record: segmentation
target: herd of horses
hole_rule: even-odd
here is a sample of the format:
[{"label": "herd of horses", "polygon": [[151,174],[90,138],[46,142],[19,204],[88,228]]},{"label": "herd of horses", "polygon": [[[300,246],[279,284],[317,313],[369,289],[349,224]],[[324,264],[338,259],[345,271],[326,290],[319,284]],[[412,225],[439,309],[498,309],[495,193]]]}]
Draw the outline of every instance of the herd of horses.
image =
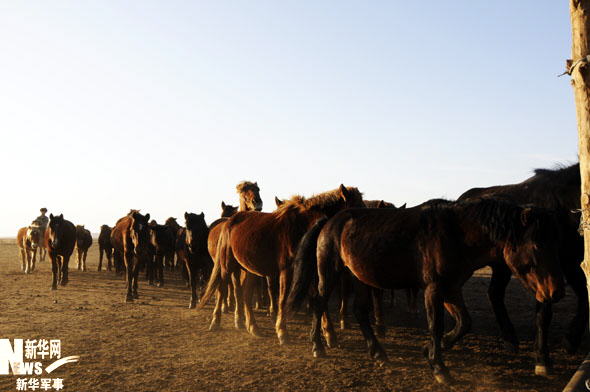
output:
[{"label": "herd of horses", "polygon": [[[189,307],[201,309],[215,295],[215,304],[209,329],[218,329],[223,311],[233,307],[235,326],[260,336],[253,310],[256,297],[268,296],[268,314],[276,318],[275,329],[280,345],[288,341],[287,317],[306,303],[312,313],[311,342],[313,356],[325,356],[323,336],[328,347],[336,345],[336,336],[328,309],[328,303],[334,288],[341,292],[341,315],[350,291],[354,293],[353,311],[372,358],[379,361],[388,359],[372,327],[372,317],[379,336],[385,331],[381,301],[385,289],[406,289],[411,295],[422,289],[430,338],[423,351],[436,381],[443,383],[453,382],[442,355],[471,329],[471,320],[463,298],[462,287],[477,269],[490,265],[492,273],[488,294],[507,349],[517,351],[519,342],[505,306],[505,289],[513,274],[536,299],[535,374],[546,375],[551,367],[548,336],[553,304],[564,295],[566,281],[577,296],[577,309],[563,340],[568,351],[576,352],[588,325],[588,302],[585,277],[579,265],[583,258],[583,240],[579,233],[580,183],[579,164],[566,167],[536,170],[533,176],[518,184],[470,189],[455,201],[435,199],[410,208],[381,201],[366,201],[357,188],[343,186],[311,197],[295,196],[287,200],[275,199],[277,207],[273,212],[263,212],[258,184],[246,181],[238,184],[239,208],[222,203],[222,217],[208,226],[203,214],[185,213],[185,227],[181,226],[171,217],[162,226],[137,210],[132,210],[112,227],[103,224],[98,240],[100,251],[98,270],[102,270],[103,254],[107,257],[107,270],[115,269],[126,276],[126,302],[137,299],[139,271],[144,267],[149,284],[164,285],[164,269],[180,265],[191,292]],[[85,255],[93,239],[80,241],[84,228],[52,214],[44,234],[35,224],[20,230],[18,240],[24,255],[36,248],[45,248],[52,262],[52,289],[68,283],[68,263],[74,249],[78,248],[78,268],[85,269]],[[445,332],[444,310],[452,316],[455,326]],[[30,272],[35,266],[26,265],[23,255],[23,271]]]}]

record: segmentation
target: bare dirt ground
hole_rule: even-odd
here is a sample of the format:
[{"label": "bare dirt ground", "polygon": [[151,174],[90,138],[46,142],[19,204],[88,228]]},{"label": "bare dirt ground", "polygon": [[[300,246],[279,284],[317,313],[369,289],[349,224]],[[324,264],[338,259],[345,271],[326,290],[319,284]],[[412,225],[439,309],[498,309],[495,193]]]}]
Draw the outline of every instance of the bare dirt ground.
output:
[{"label": "bare dirt ground", "polygon": [[[423,308],[416,317],[408,313],[403,295],[398,295],[396,307],[388,310],[388,334],[382,341],[391,361],[382,366],[371,361],[366,353],[364,342],[355,322],[351,318],[351,329],[339,333],[340,347],[328,351],[328,359],[313,360],[308,339],[309,321],[307,316],[298,313],[290,323],[291,345],[278,346],[271,321],[262,311],[257,313],[257,319],[265,337],[256,338],[233,328],[233,317],[224,314],[221,332],[206,332],[212,305],[201,311],[188,309],[189,291],[176,273],[166,273],[167,285],[161,288],[151,287],[142,279],[139,289],[140,299],[132,304],[124,304],[124,280],[111,272],[97,272],[98,254],[96,243],[90,250],[88,258],[89,272],[75,270],[75,261],[70,262],[70,284],[57,291],[57,305],[50,290],[50,265],[45,261],[31,276],[21,273],[14,240],[0,240],[0,338],[62,339],[62,355],[81,355],[80,363],[64,365],[51,375],[64,378],[65,391],[449,391],[558,391],[563,388],[583,358],[583,354],[567,355],[561,347],[561,335],[571,317],[575,302],[571,291],[555,308],[550,341],[556,368],[548,379],[533,376],[532,342],[533,334],[533,300],[515,280],[511,282],[507,296],[510,314],[522,341],[520,354],[511,354],[504,351],[497,336],[497,327],[486,297],[487,279],[485,270],[469,281],[465,288],[466,301],[474,321],[473,330],[460,345],[445,354],[446,362],[458,383],[451,388],[434,384],[430,371],[420,351],[427,338]],[[0,391],[15,391],[15,376],[0,376]]]}]

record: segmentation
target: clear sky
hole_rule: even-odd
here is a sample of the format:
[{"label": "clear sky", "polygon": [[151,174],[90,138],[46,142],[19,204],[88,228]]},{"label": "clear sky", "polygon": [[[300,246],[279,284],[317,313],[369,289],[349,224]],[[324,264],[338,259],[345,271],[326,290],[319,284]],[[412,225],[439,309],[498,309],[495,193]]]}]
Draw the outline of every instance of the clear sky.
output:
[{"label": "clear sky", "polygon": [[412,205],[434,197],[455,198],[470,187],[517,182],[529,176],[532,169],[577,161],[577,136],[573,96],[568,77],[557,78],[571,52],[568,2],[547,0],[449,1],[110,1],[13,1],[0,3],[0,162],[4,168],[0,209],[0,236],[15,236],[18,228],[31,222],[42,206],[96,232],[102,223],[112,224],[131,208],[138,208],[162,222],[168,216],[182,217],[184,211],[204,212],[209,223],[219,215],[221,200],[237,205],[236,184],[242,180],[258,181],[266,211],[274,210],[274,196],[309,195],[337,187],[341,183],[358,187],[368,198]]}]

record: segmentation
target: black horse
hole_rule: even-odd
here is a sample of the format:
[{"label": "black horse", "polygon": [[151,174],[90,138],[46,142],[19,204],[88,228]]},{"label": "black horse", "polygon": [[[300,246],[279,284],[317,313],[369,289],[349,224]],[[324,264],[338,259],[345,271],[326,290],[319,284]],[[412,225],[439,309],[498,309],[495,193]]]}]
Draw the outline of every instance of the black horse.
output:
[{"label": "black horse", "polygon": [[[580,208],[580,172],[579,163],[567,167],[559,168],[554,170],[542,169],[535,170],[535,175],[520,183],[514,184],[471,189],[460,196],[458,200],[466,200],[483,197],[500,198],[521,204],[530,204],[555,211],[562,233],[562,241],[560,245],[560,262],[566,281],[577,296],[577,309],[565,335],[564,343],[569,353],[577,351],[588,325],[588,298],[585,275],[579,266],[584,256],[583,238],[578,234],[579,216],[571,211]],[[510,280],[511,272],[503,263],[492,264],[492,276],[488,292],[489,298],[501,330],[501,336],[510,351],[517,351],[519,342],[512,323],[509,318],[504,301],[505,290]],[[546,336],[552,313],[550,304],[543,306],[537,303],[537,334],[535,347],[538,351],[544,346],[541,341]]]},{"label": "black horse", "polygon": [[184,259],[189,278],[191,289],[191,300],[188,308],[195,308],[198,301],[198,296],[197,287],[199,282],[206,282],[209,277],[213,265],[213,261],[208,251],[207,245],[209,229],[205,221],[203,213],[197,214],[185,212],[185,221],[186,225],[185,236],[186,251],[187,255]]}]

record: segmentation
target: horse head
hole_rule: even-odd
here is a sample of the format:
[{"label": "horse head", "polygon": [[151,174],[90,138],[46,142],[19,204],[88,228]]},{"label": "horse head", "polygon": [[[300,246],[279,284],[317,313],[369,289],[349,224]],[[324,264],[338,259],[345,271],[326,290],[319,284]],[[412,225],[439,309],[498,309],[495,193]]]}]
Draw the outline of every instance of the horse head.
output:
[{"label": "horse head", "polygon": [[244,181],[236,186],[236,190],[240,197],[240,209],[244,211],[248,210],[261,211],[263,206],[262,200],[261,200],[259,192],[260,191],[256,181],[253,183],[248,181]]},{"label": "horse head", "polygon": [[53,214],[50,214],[49,229],[48,239],[49,245],[53,248],[58,248],[60,244],[60,241],[63,235],[64,219],[62,214],[54,216]]},{"label": "horse head", "polygon": [[204,213],[198,214],[185,212],[185,221],[186,225],[185,238],[186,244],[190,252],[193,253],[199,249],[206,249],[208,233],[208,228],[204,218]]},{"label": "horse head", "polygon": [[222,201],[221,205],[222,211],[221,216],[222,218],[226,217],[230,217],[237,213],[239,208],[228,204],[226,204]]},{"label": "horse head", "polygon": [[135,250],[136,254],[145,254],[149,251],[150,247],[150,233],[149,224],[150,214],[143,215],[138,211],[132,211],[130,214],[131,219],[130,232],[130,236],[132,240]]}]

